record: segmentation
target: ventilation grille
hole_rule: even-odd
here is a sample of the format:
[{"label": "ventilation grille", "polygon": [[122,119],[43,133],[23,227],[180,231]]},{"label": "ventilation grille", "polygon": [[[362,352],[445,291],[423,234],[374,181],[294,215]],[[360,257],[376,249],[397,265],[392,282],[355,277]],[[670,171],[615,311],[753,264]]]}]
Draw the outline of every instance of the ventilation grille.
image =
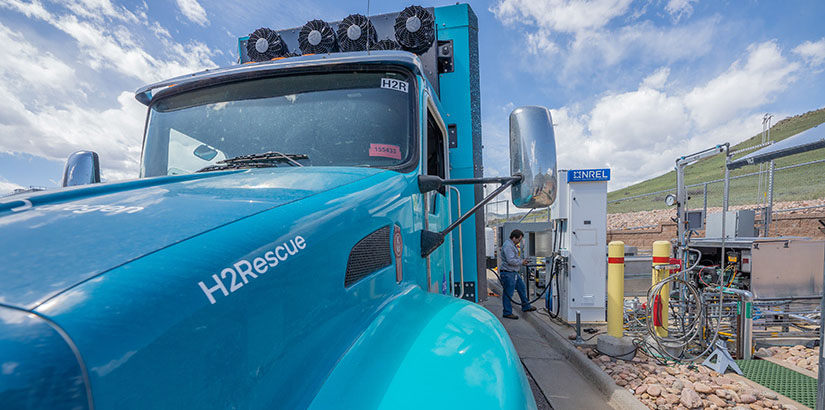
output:
[{"label": "ventilation grille", "polygon": [[358,242],[352,249],[348,260],[344,285],[348,287],[374,272],[380,269],[391,265],[392,262],[391,257],[390,238],[391,228],[387,226],[374,231]]}]

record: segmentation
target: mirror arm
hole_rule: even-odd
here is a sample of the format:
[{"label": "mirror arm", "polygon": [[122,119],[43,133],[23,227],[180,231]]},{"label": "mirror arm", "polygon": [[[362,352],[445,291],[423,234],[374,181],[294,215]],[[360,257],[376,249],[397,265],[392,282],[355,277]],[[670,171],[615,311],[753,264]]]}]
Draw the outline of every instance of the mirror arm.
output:
[{"label": "mirror arm", "polygon": [[[426,230],[421,230],[421,247],[422,257],[427,257],[443,243],[446,236],[448,234],[467,219],[481,207],[485,205],[506,189],[522,180],[522,175],[517,174],[511,177],[478,178],[468,179],[445,180],[435,177],[442,181],[445,185],[453,185],[455,181],[462,181],[457,184],[469,184],[493,182],[502,182],[502,185],[492,192],[446,228],[440,232],[434,232]],[[419,176],[419,184],[421,187],[421,176]],[[468,182],[471,181],[482,181],[486,182]]]},{"label": "mirror arm", "polygon": [[498,183],[502,184],[513,180],[517,182],[521,181],[522,177],[519,173],[515,175],[508,177],[467,178],[463,179],[443,179],[437,176],[431,175],[418,175],[418,182],[420,193],[425,193],[439,189],[443,186],[448,185],[466,185],[475,184]]}]

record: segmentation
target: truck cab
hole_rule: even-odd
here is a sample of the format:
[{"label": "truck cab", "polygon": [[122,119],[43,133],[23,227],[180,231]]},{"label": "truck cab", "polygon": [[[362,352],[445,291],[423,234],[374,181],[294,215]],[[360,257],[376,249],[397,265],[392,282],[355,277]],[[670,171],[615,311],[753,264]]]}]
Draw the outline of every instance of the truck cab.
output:
[{"label": "truck cab", "polygon": [[[497,318],[476,303],[484,296],[484,244],[481,189],[480,127],[475,16],[467,4],[432,9],[433,45],[418,53],[402,50],[365,50],[273,58],[241,64],[181,77],[140,88],[135,97],[149,107],[137,180],[85,185],[13,197],[0,202],[0,244],[6,261],[0,269],[0,363],[17,363],[0,375],[0,401],[22,409],[69,408],[497,408],[535,408],[535,403],[515,348]],[[555,149],[548,110],[534,109],[529,121],[515,119],[514,174],[498,192],[512,184],[516,205],[547,206],[546,197],[555,196]],[[71,181],[73,168],[70,160],[64,180]],[[544,139],[537,149],[534,134]]]}]

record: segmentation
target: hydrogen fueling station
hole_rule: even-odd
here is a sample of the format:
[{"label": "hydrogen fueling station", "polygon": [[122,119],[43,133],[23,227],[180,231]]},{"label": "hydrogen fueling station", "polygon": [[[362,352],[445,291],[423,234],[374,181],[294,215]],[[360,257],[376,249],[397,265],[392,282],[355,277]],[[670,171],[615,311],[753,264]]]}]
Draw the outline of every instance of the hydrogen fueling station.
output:
[{"label": "hydrogen fueling station", "polygon": [[[782,141],[737,151],[726,143],[674,159],[677,182],[665,199],[677,233],[648,243],[649,253],[608,237],[608,184],[614,176],[609,167],[560,169],[556,154],[575,148],[558,144],[549,108],[523,105],[509,113],[509,174],[483,175],[478,20],[469,4],[438,7],[410,6],[398,12],[372,15],[350,14],[337,21],[312,20],[295,28],[252,27],[237,39],[238,63],[141,86],[134,94],[147,112],[138,179],[101,183],[100,158],[92,146],[67,158],[61,189],[0,196],[0,409],[534,409],[822,408],[817,375],[770,357],[771,347],[821,344],[825,239],[771,234],[769,208],[760,219],[754,210],[729,208],[731,172],[788,157],[825,148],[825,134],[817,127]],[[720,212],[696,206],[684,174],[699,161],[723,156],[724,203]],[[504,250],[514,245],[524,294],[504,290],[501,276],[512,263]],[[491,217],[491,207],[507,192],[507,215]],[[505,301],[513,305],[514,318],[501,315]],[[510,216],[509,203],[522,212]]]}]

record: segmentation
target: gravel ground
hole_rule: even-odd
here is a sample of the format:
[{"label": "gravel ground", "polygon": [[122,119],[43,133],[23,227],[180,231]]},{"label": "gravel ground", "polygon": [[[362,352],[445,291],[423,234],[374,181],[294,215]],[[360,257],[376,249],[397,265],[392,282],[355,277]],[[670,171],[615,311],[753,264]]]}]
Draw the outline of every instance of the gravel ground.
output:
[{"label": "gravel ground", "polygon": [[794,346],[787,346],[763,348],[758,350],[755,356],[764,357],[770,357],[818,374],[818,367],[819,347],[811,348],[807,348],[801,344]]},{"label": "gravel ground", "polygon": [[775,393],[767,390],[755,390],[742,382],[738,382],[700,365],[660,365],[643,354],[637,354],[634,362],[618,361],[588,348],[579,348],[620,385],[629,390],[643,403],[651,409],[676,409],[680,410],[704,408],[709,409],[759,410],[764,409],[794,409],[797,407],[780,404]]},{"label": "gravel ground", "polygon": [[[608,214],[607,219],[608,229],[611,230],[634,227],[657,225],[664,222],[669,222],[671,217],[675,217],[675,208],[667,209],[614,214]],[[820,205],[825,205],[825,199],[818,200],[792,201],[774,203],[774,209],[778,210]],[[798,215],[815,214],[825,212],[825,208],[815,208],[812,209],[788,212],[787,215]],[[730,210],[745,209],[750,209],[754,206],[732,206]],[[709,208],[707,213],[721,212],[721,207],[716,208]]]}]

